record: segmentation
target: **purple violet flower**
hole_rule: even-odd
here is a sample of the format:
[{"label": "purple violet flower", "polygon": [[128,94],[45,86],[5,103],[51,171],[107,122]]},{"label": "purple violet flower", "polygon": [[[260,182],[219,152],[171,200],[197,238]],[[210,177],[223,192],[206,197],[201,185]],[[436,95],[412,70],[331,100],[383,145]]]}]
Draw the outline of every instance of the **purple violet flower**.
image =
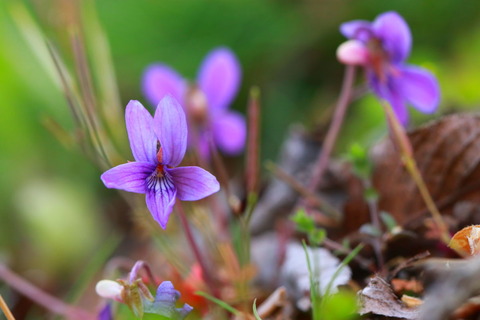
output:
[{"label": "purple violet flower", "polygon": [[176,308],[176,303],[180,296],[180,292],[174,289],[173,284],[169,281],[164,281],[158,286],[155,298],[153,302],[147,301],[145,307],[145,313],[157,314],[173,320],[183,320],[194,308],[185,303],[182,308]]},{"label": "purple violet flower", "polygon": [[360,20],[351,21],[341,25],[340,30],[343,35],[351,40],[340,46],[337,53],[340,61],[349,64],[356,64],[365,66],[368,81],[371,88],[378,97],[389,102],[401,123],[405,125],[408,121],[407,102],[423,113],[431,113],[435,111],[439,103],[440,91],[436,78],[428,71],[420,67],[404,64],[410,53],[412,40],[410,30],[404,19],[397,12],[387,12],[380,15],[372,22]]},{"label": "purple violet flower", "polygon": [[211,140],[227,155],[237,155],[244,149],[246,137],[246,129],[245,118],[239,113],[228,109],[239,88],[241,76],[241,69],[237,59],[231,50],[222,47],[213,50],[205,58],[199,70],[196,85],[191,85],[173,69],[163,64],[154,64],[149,66],[144,73],[142,83],[143,92],[150,103],[155,106],[166,94],[172,94],[185,107],[191,126],[196,129],[189,137],[189,144],[195,144],[202,156],[208,157],[209,151],[209,141]]},{"label": "purple violet flower", "polygon": [[127,131],[133,156],[136,161],[122,164],[111,169],[102,174],[101,178],[106,187],[119,189],[131,192],[146,194],[146,204],[154,219],[165,229],[176,198],[186,201],[195,201],[211,195],[219,190],[219,183],[213,175],[201,168],[194,166],[176,168],[181,162],[186,151],[187,135],[187,124],[183,110],[175,98],[167,94],[159,103],[153,118],[140,102],[133,100],[128,103],[125,114]]},{"label": "purple violet flower", "polygon": [[99,311],[97,319],[100,320],[113,320],[113,314],[112,310],[111,305],[112,304],[108,303]]}]

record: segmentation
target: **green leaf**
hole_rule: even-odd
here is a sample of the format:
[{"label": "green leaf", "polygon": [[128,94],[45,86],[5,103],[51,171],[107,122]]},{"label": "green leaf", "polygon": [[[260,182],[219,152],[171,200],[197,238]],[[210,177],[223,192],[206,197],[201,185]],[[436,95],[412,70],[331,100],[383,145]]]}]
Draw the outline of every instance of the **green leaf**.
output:
[{"label": "green leaf", "polygon": [[372,187],[368,188],[364,191],[364,198],[368,201],[376,202],[377,201],[379,196],[376,190]]},{"label": "green leaf", "polygon": [[162,315],[149,313],[145,313],[142,319],[143,320],[171,320],[171,318],[167,317]]},{"label": "green leaf", "polygon": [[358,176],[363,179],[368,179],[371,175],[372,169],[372,165],[368,155],[367,149],[357,143],[353,143],[350,147],[348,151],[347,158],[352,164],[354,173]]},{"label": "green leaf", "polygon": [[312,231],[315,230],[315,223],[312,217],[306,214],[305,210],[304,209],[300,209],[290,218],[296,225],[296,226],[299,231],[304,232],[308,234]]},{"label": "green leaf", "polygon": [[262,320],[257,311],[256,304],[256,298],[253,303],[253,313],[256,320]]},{"label": "green leaf", "polygon": [[326,231],[323,229],[314,229],[308,233],[309,240],[312,245],[314,245],[318,246],[323,242],[326,237]]},{"label": "green leaf", "polygon": [[398,225],[396,221],[393,217],[393,216],[386,212],[382,211],[380,214],[380,217],[385,226],[387,227],[388,231],[392,232],[394,228],[396,228]]},{"label": "green leaf", "polygon": [[205,292],[201,291],[196,291],[195,294],[203,297],[214,303],[233,314],[237,316],[241,316],[242,314],[243,313],[234,308],[225,302],[212,296]]},{"label": "green leaf", "polygon": [[358,317],[356,313],[357,306],[356,303],[356,295],[352,293],[348,292],[340,292],[324,299],[324,302],[320,311],[322,320],[345,320],[354,319]]},{"label": "green leaf", "polygon": [[381,236],[382,232],[376,227],[372,224],[368,223],[367,224],[363,224],[359,229],[360,234],[361,233],[375,237],[377,237]]}]

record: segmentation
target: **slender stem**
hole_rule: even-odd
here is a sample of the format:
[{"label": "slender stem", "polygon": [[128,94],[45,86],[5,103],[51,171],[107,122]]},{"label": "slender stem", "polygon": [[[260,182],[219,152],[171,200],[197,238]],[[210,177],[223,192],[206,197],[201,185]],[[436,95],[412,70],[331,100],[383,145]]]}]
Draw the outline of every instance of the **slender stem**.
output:
[{"label": "slender stem", "polygon": [[312,179],[309,185],[309,189],[313,192],[317,189],[320,184],[321,180],[328,165],[329,160],[339,132],[341,128],[347,108],[351,99],[353,84],[355,77],[356,70],[354,66],[348,65],[346,68],[341,92],[335,109],[335,113],[323,143],[321,151],[315,164]]},{"label": "slender stem", "polygon": [[197,245],[193,236],[193,233],[191,228],[186,217],[183,207],[179,201],[177,201],[176,206],[178,215],[179,215],[185,234],[188,243],[202,271],[202,274],[205,278],[205,280],[211,291],[215,296],[218,296],[218,291],[214,283],[214,279],[213,279]]},{"label": "slender stem", "polygon": [[0,294],[0,308],[3,312],[7,319],[8,320],[15,320],[14,316],[13,315],[5,302],[2,296]]},{"label": "slender stem", "polygon": [[260,90],[254,86],[250,91],[250,100],[248,104],[248,127],[247,142],[246,165],[246,177],[247,195],[253,194],[257,195],[260,175],[259,161],[260,147],[260,104],[259,100]]},{"label": "slender stem", "polygon": [[432,217],[440,232],[440,238],[444,243],[448,245],[450,240],[450,237],[447,226],[434,202],[419,170],[413,155],[413,150],[409,139],[404,129],[400,124],[390,105],[385,102],[381,104],[385,110],[392,137],[400,152],[401,158],[407,170],[416,184],[425,203],[432,216]]},{"label": "slender stem", "polygon": [[450,237],[447,226],[436,206],[426,185],[420,173],[416,163],[414,159],[410,157],[406,157],[404,160],[405,165],[410,174],[415,182],[426,205],[431,214],[433,219],[437,225],[441,234],[441,239],[444,243],[448,245],[450,241]]},{"label": "slender stem", "polygon": [[[382,226],[380,222],[378,207],[377,203],[377,199],[374,199],[367,197],[367,202],[369,209],[370,219],[374,227],[380,232],[382,231]],[[382,251],[382,234],[374,236],[373,241],[373,246],[377,259],[379,269],[382,269],[384,265],[384,261]],[[365,190],[372,188],[371,183],[369,179],[363,179],[363,185]]]},{"label": "slender stem", "polygon": [[73,320],[90,320],[96,319],[96,316],[84,310],[67,304],[53,296],[48,294],[22,278],[10,270],[4,265],[0,263],[0,279],[2,280],[14,289],[23,295],[52,312]]},{"label": "slender stem", "polygon": [[154,276],[148,263],[142,260],[140,260],[135,263],[130,273],[129,278],[130,283],[132,283],[138,278],[138,274],[142,267],[145,271],[150,281],[153,285],[157,285],[157,282]]},{"label": "slender stem", "polygon": [[[323,244],[327,249],[338,251],[343,254],[348,255],[353,251],[336,242],[328,238],[324,238]],[[357,255],[352,259],[354,260],[358,263],[364,268],[373,272],[374,271],[374,267],[372,263],[368,260],[362,257]]]},{"label": "slender stem", "polygon": [[[374,236],[372,245],[376,255],[379,269],[382,269],[384,265],[384,261],[382,251],[382,246],[381,233],[380,235],[376,235]],[[370,216],[372,223],[378,231],[382,231],[378,215],[378,211],[377,204],[375,200],[367,200]]]}]

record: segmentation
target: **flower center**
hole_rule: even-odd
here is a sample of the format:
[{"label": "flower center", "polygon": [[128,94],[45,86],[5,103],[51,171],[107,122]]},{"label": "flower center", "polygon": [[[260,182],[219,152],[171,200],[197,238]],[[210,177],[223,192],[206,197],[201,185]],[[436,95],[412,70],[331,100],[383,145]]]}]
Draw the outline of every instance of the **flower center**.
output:
[{"label": "flower center", "polygon": [[186,106],[189,112],[188,113],[194,123],[202,125],[206,123],[208,119],[208,105],[207,98],[203,91],[199,89],[196,85],[191,86],[186,95]]},{"label": "flower center", "polygon": [[388,53],[384,49],[382,43],[378,38],[373,37],[368,41],[367,46],[369,53],[369,62],[371,67],[381,82],[387,82],[387,75],[391,68],[390,69],[389,57]]}]

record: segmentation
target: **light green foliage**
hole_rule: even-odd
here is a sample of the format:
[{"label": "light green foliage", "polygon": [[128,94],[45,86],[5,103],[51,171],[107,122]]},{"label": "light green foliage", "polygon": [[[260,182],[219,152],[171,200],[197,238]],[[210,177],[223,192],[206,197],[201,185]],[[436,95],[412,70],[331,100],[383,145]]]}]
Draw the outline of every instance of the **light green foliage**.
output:
[{"label": "light green foliage", "polygon": [[304,209],[301,209],[296,212],[297,213],[290,218],[295,223],[298,230],[307,234],[308,239],[311,244],[317,246],[321,244],[324,240],[326,236],[325,230],[321,228],[317,228],[312,216],[307,215]]},{"label": "light green foliage", "polygon": [[321,320],[348,320],[357,319],[358,317],[356,310],[357,308],[356,303],[356,294],[349,292],[343,292],[341,291],[333,295],[324,298],[320,310],[318,310]]},{"label": "light green foliage", "polygon": [[262,320],[257,311],[256,303],[256,299],[255,298],[253,305],[253,313],[256,320]]},{"label": "light green foliage", "polygon": [[347,158],[351,163],[355,174],[362,179],[369,179],[372,173],[372,164],[368,156],[368,149],[358,143],[353,143],[350,147],[348,151]]},{"label": "light green foliage", "polygon": [[392,232],[398,225],[396,221],[393,216],[386,212],[382,211],[380,214],[380,217],[383,223],[387,228],[389,232]]}]

